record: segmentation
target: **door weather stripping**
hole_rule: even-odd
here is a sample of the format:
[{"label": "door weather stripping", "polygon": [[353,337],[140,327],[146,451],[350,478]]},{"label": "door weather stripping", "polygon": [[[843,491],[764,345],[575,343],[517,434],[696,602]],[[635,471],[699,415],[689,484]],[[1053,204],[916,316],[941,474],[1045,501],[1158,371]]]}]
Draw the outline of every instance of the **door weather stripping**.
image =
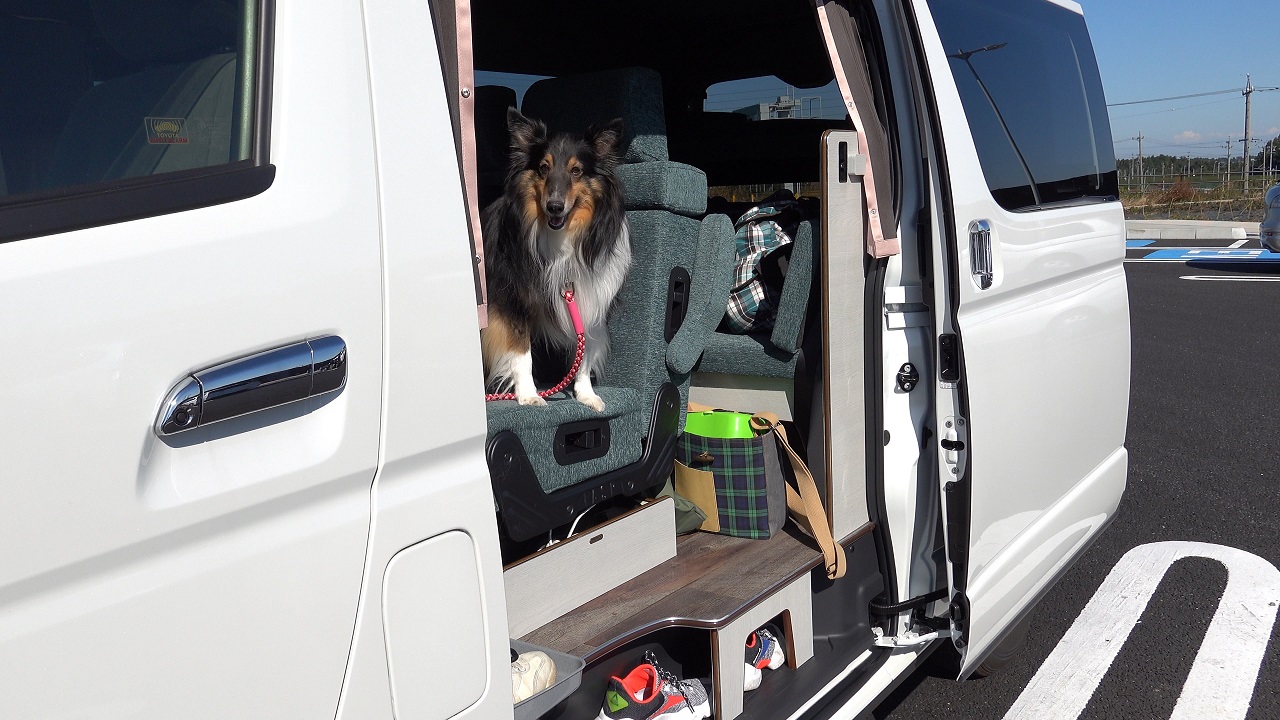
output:
[{"label": "door weather stripping", "polygon": [[156,435],[165,437],[228,419],[341,390],[345,385],[347,373],[347,349],[344,341],[338,336],[325,336],[258,353],[192,373],[178,382],[165,399],[155,426]]},{"label": "door weather stripping", "polygon": [[882,629],[873,626],[872,631],[875,638],[874,643],[878,647],[901,648],[912,648],[927,645],[939,639],[952,637],[953,633],[948,629],[935,629],[920,625],[914,625],[908,630],[897,636],[884,636]]}]

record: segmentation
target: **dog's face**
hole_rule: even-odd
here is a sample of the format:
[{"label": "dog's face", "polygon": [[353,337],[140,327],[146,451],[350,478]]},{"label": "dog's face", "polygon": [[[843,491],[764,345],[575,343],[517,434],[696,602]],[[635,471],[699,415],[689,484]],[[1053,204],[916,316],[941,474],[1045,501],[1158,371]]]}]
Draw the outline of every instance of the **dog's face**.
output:
[{"label": "dog's face", "polygon": [[576,238],[590,224],[598,199],[603,196],[602,176],[610,175],[617,163],[616,148],[622,134],[622,119],[616,119],[599,128],[592,126],[580,138],[562,133],[548,139],[545,125],[540,121],[530,120],[511,107],[508,112],[508,124],[511,134],[511,172],[522,201],[527,223],[555,231],[568,230]]}]

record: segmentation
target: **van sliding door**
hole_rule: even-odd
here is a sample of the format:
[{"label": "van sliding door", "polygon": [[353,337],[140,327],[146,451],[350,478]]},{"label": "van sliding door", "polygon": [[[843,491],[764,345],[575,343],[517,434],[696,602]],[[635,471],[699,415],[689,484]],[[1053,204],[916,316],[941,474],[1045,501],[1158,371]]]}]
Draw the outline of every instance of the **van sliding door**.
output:
[{"label": "van sliding door", "polygon": [[1115,164],[1103,91],[1080,6],[1065,0],[914,0],[922,63],[933,94],[936,251],[944,259],[935,288],[939,382],[936,427],[952,596],[951,613],[955,645],[963,655],[962,676],[970,674],[1112,518],[1126,483],[1127,455],[1124,448],[1130,368],[1127,290],[1123,271],[1124,219],[1117,197]]}]

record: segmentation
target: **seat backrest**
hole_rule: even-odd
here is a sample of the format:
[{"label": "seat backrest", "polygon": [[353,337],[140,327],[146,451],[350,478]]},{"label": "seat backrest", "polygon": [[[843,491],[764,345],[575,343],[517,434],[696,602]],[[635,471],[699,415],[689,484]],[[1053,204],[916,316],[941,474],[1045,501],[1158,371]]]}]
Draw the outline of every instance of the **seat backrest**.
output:
[{"label": "seat backrest", "polygon": [[624,120],[623,163],[669,160],[661,78],[657,72],[646,68],[624,68],[541,80],[529,86],[523,100],[523,111],[526,116],[542,120],[551,132],[582,133],[590,124],[600,125],[618,117]]},{"label": "seat backrest", "polygon": [[[680,362],[670,362],[667,351],[684,317],[704,318],[707,309],[690,307],[691,299],[704,300],[708,292],[690,293],[691,286],[708,280],[697,275],[714,271],[694,259],[715,254],[700,251],[701,243],[733,243],[731,224],[726,221],[703,228],[707,192],[706,175],[696,168],[669,161],[661,79],[655,71],[643,68],[626,68],[537,81],[524,95],[524,115],[544,121],[550,130],[581,133],[589,126],[620,117],[624,122],[623,163],[616,171],[626,190],[625,202],[631,234],[633,264],[610,320],[611,353],[605,368],[604,384],[634,387],[650,402],[664,382],[678,387],[684,407],[692,362],[684,361],[699,354],[698,339],[685,336],[681,343]],[[722,315],[724,298],[715,301]]]},{"label": "seat backrest", "polygon": [[510,163],[510,136],[506,121],[507,109],[517,107],[517,97],[514,89],[496,84],[475,87],[474,122],[476,139],[479,204],[482,209],[501,194]]}]

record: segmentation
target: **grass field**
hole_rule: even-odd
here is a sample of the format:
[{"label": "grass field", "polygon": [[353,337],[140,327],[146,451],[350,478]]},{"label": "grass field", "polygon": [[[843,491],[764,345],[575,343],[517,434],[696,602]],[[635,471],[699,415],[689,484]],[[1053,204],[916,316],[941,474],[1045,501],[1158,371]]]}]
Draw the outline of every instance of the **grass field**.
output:
[{"label": "grass field", "polygon": [[1229,188],[1198,189],[1185,182],[1179,182],[1165,189],[1149,189],[1144,193],[1122,191],[1121,200],[1125,208],[1127,218],[1136,220],[1155,219],[1198,220],[1243,222],[1256,222],[1262,220],[1264,213],[1264,198],[1267,187],[1254,188],[1246,192],[1239,187]]}]

